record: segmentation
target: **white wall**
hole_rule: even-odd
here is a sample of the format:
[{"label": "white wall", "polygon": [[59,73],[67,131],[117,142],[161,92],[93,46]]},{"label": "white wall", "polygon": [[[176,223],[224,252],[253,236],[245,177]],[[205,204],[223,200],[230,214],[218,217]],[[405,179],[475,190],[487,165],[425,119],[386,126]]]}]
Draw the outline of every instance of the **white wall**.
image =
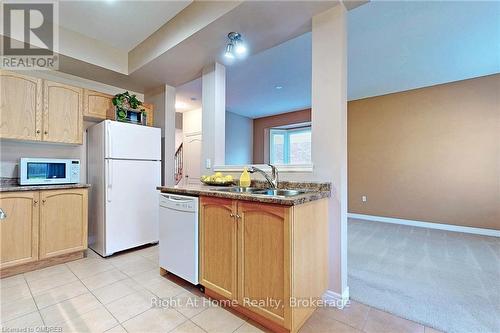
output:
[{"label": "white wall", "polygon": [[234,165],[251,164],[253,159],[253,119],[230,112],[226,110],[225,137],[225,165]]},{"label": "white wall", "polygon": [[[72,145],[45,143],[37,143],[21,141],[7,140],[0,140],[0,177],[14,178],[18,178],[18,162],[21,157],[46,158],[70,158],[79,159],[81,165],[80,178],[80,182],[85,183],[86,181],[86,133],[84,133],[83,145]],[[84,129],[94,124],[89,122],[84,122]]]}]

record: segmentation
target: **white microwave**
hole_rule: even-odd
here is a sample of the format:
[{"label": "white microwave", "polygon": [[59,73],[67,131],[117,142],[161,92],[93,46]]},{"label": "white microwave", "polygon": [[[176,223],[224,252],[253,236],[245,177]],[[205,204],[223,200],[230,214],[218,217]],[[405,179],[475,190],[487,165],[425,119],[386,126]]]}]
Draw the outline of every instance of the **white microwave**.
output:
[{"label": "white microwave", "polygon": [[35,158],[21,158],[19,164],[19,185],[35,185],[58,184],[71,184],[80,182],[80,161],[77,159],[57,159]]}]

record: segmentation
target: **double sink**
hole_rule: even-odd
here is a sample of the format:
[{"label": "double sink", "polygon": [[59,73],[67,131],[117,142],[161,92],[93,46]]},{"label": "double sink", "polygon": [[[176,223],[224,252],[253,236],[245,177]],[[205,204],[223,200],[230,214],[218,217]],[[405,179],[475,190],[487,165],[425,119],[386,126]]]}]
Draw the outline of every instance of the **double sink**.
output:
[{"label": "double sink", "polygon": [[291,197],[306,193],[307,191],[303,190],[283,189],[267,189],[248,187],[231,187],[227,188],[218,188],[213,190],[216,191],[236,193],[240,193],[260,195],[272,197]]}]

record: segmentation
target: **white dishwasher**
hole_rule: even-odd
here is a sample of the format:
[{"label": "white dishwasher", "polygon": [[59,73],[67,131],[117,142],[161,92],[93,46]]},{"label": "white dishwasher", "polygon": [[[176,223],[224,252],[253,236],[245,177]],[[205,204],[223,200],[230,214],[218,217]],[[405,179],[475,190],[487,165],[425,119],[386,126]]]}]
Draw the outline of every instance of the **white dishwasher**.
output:
[{"label": "white dishwasher", "polygon": [[159,261],[160,267],[190,282],[195,285],[199,284],[198,271],[198,197],[193,197],[173,194],[161,193],[160,196],[159,229]]}]

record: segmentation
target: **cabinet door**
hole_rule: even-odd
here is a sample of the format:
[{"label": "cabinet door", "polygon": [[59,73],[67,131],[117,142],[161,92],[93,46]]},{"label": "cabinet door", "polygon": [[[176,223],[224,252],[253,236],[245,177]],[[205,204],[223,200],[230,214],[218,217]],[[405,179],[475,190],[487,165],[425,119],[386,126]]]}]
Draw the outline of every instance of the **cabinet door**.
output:
[{"label": "cabinet door", "polygon": [[41,204],[40,209],[40,258],[45,258],[73,252],[83,250],[87,248],[87,209],[88,205],[87,196],[87,189],[71,189],[67,190],[60,190],[40,191]]},{"label": "cabinet door", "polygon": [[147,126],[153,126],[154,124],[154,112],[153,105],[148,103],[144,103],[141,107],[138,107],[144,109],[147,115]]},{"label": "cabinet door", "polygon": [[4,71],[0,71],[0,138],[18,139],[27,140],[41,140],[41,130],[42,88],[42,80],[27,76]]},{"label": "cabinet door", "polygon": [[83,104],[83,116],[86,117],[97,120],[105,120],[109,111],[113,109],[112,98],[114,96],[86,89],[84,89]]},{"label": "cabinet door", "polygon": [[290,295],[289,269],[290,265],[289,220],[289,208],[282,206],[238,201],[238,283],[238,299],[239,303],[257,313],[283,326],[289,322],[290,314],[284,300],[288,303]]},{"label": "cabinet door", "polygon": [[38,192],[5,192],[0,194],[0,206],[6,217],[0,221],[1,252],[0,257],[0,268],[4,268],[34,261],[38,260],[38,239],[39,217]]},{"label": "cabinet door", "polygon": [[83,144],[83,116],[82,112],[83,96],[83,89],[63,84],[50,81],[44,81],[44,97],[43,120],[43,141],[78,144]]},{"label": "cabinet door", "polygon": [[236,233],[235,204],[232,200],[208,197],[200,197],[200,280],[202,285],[229,299],[236,299],[237,282],[236,278],[237,270],[237,240]]}]

